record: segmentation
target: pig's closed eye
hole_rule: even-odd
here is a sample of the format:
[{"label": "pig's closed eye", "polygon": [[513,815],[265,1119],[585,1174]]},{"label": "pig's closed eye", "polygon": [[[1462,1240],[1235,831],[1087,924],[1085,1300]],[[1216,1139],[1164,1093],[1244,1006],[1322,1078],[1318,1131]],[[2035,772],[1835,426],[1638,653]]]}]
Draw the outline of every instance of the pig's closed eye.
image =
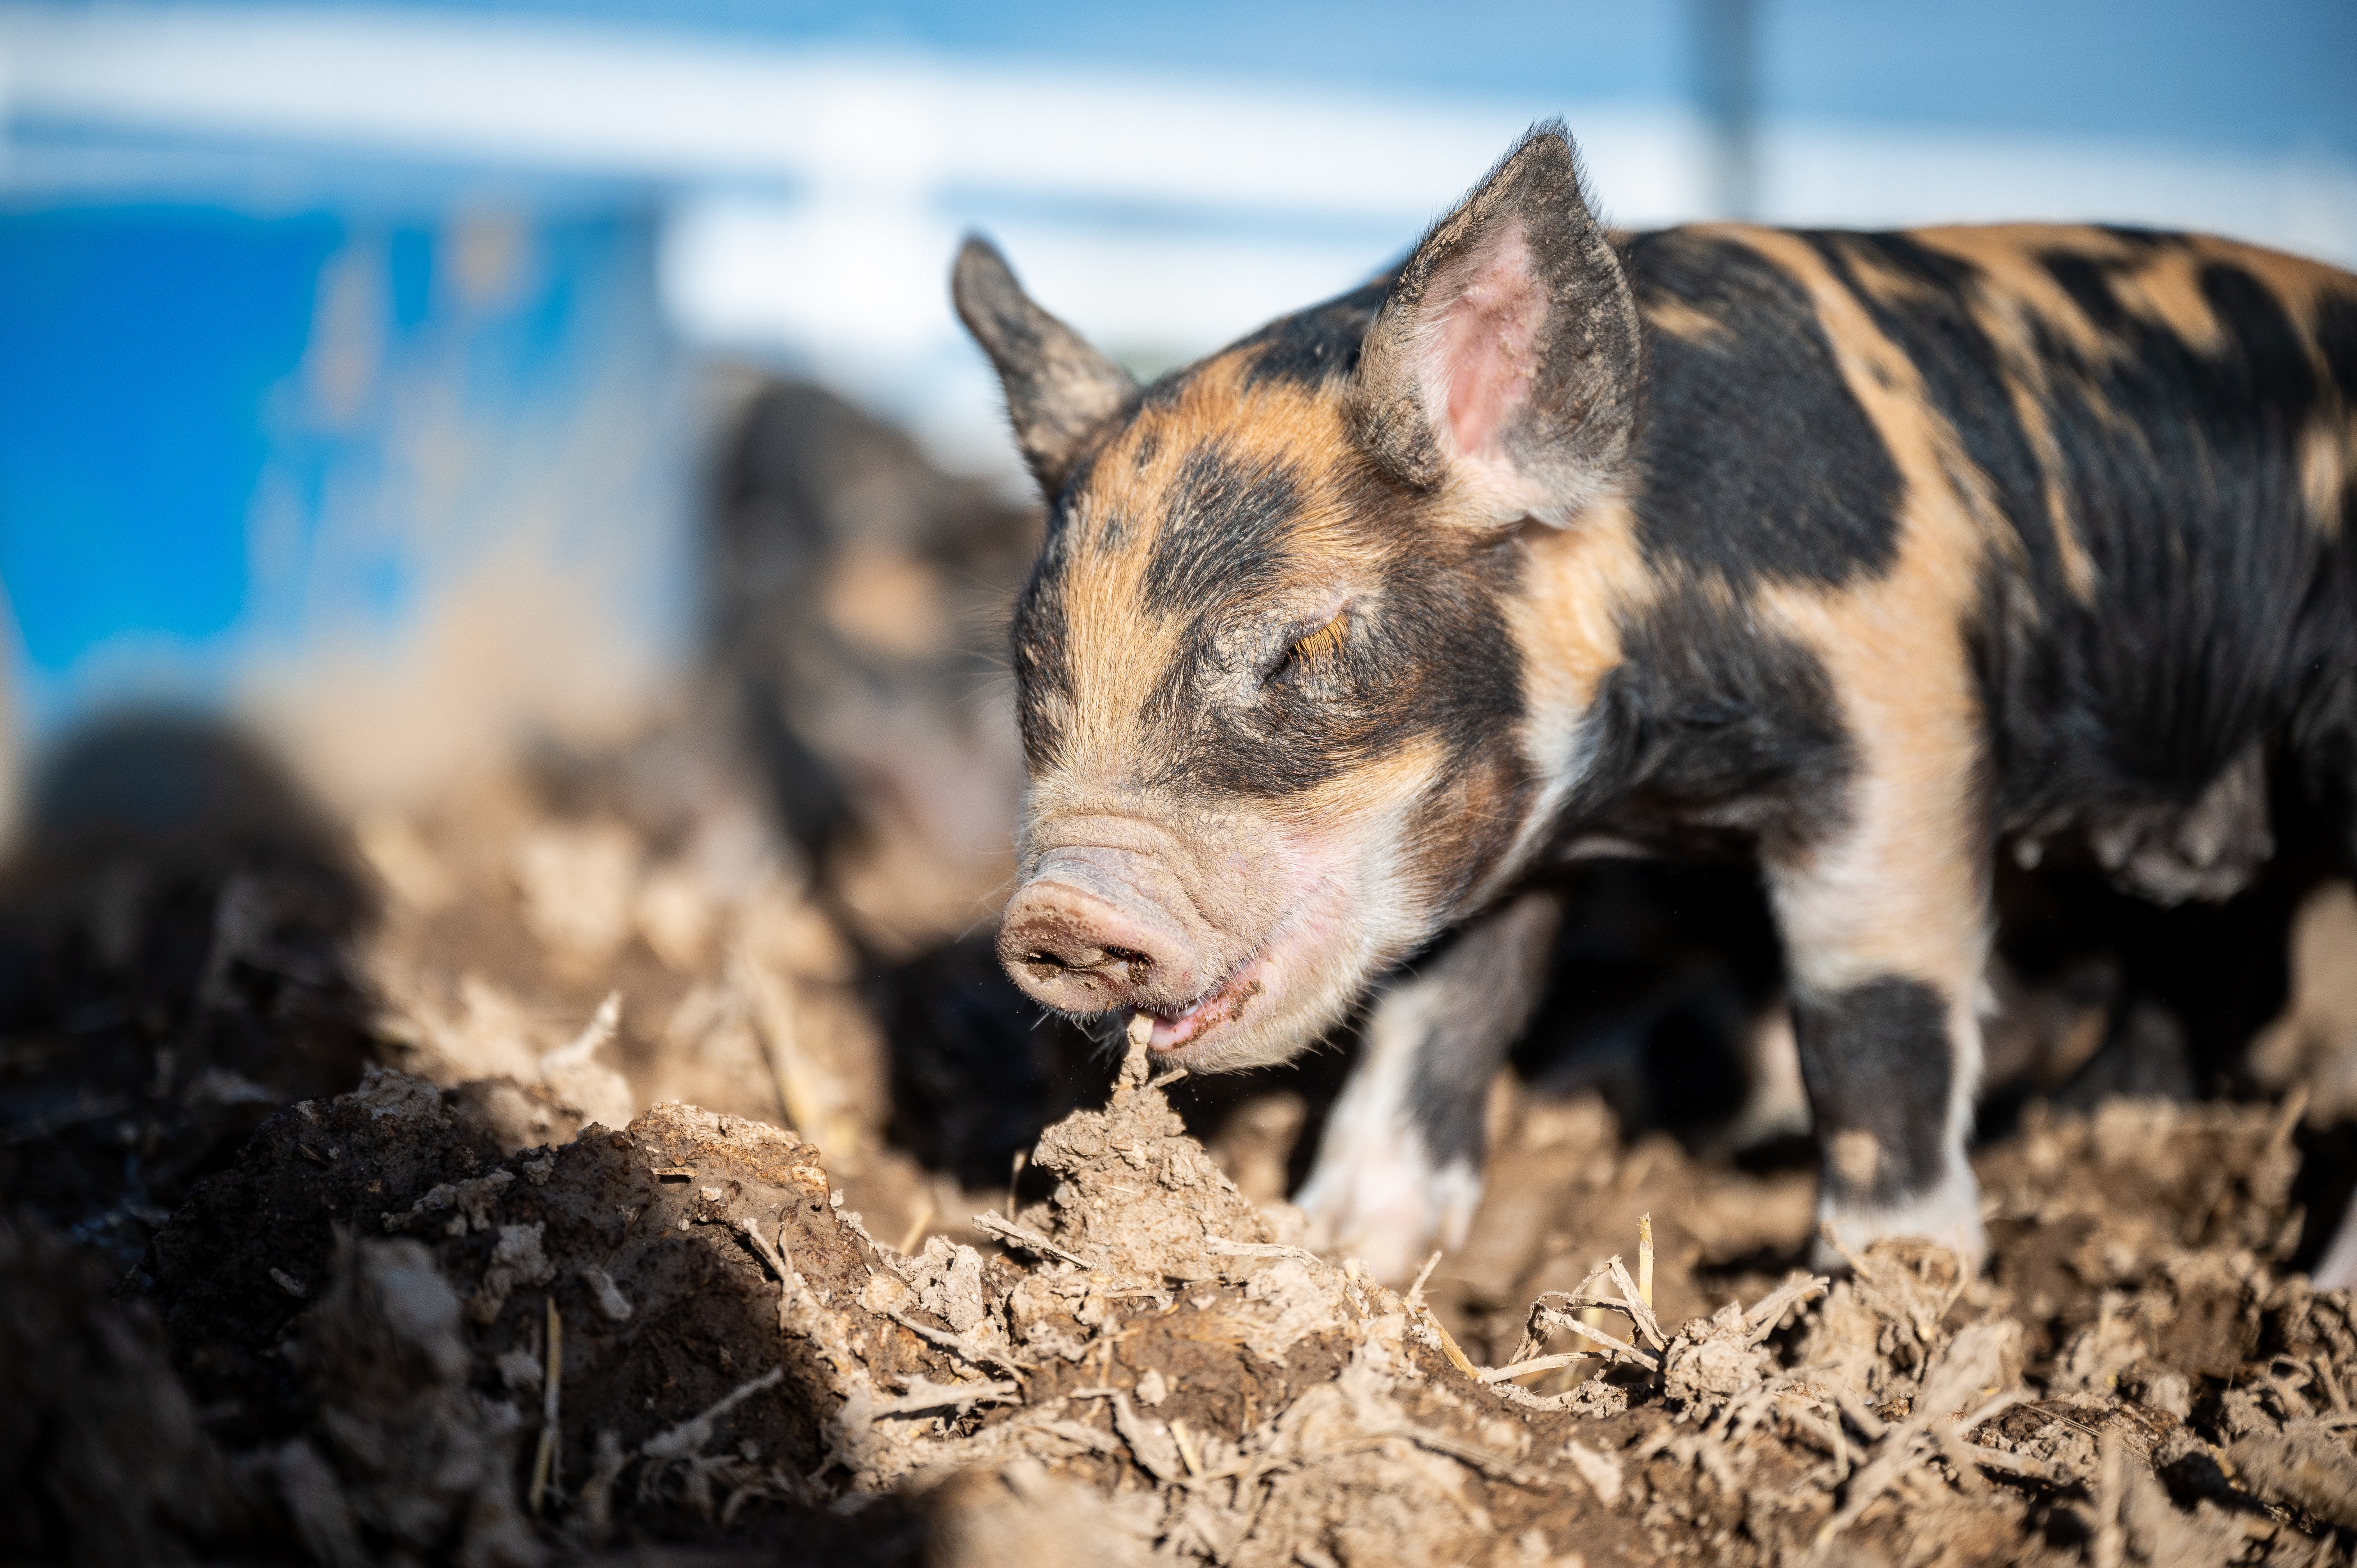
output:
[{"label": "pig's closed eye", "polygon": [[1347,633],[1347,615],[1337,615],[1332,619],[1293,642],[1267,677],[1269,681],[1314,672],[1332,663],[1342,652]]}]

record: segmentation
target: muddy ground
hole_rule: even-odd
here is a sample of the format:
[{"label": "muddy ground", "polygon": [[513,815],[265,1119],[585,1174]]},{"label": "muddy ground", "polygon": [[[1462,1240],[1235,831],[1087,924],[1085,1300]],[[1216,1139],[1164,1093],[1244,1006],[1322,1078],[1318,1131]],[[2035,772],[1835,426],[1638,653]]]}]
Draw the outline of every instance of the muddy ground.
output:
[{"label": "muddy ground", "polygon": [[[1502,1080],[1492,1101],[1492,1188],[1469,1244],[1405,1292],[1305,1251],[1282,1192],[1317,1076],[1185,1101],[1211,1153],[1135,1061],[1083,1040],[1034,1047],[999,1120],[1060,1116],[1008,1180],[966,1187],[899,1125],[939,1097],[903,1080],[954,1055],[958,955],[934,955],[931,1013],[879,1006],[909,966],[876,958],[781,854],[747,876],[719,788],[668,837],[630,768],[495,776],[436,814],[338,828],[277,804],[226,836],[57,837],[9,883],[8,1222],[0,1236],[6,1535],[25,1560],[522,1563],[560,1561],[1434,1563],[2341,1563],[2357,1540],[2357,1309],[2290,1267],[2319,1241],[2305,1205],[2344,1139],[2311,1119],[2338,993],[2311,972],[2262,1051],[2298,1083],[2289,1099],[2195,1102],[2115,1095],[2076,1111],[2036,1099],[1978,1155],[1996,1255],[1978,1278],[1934,1251],[1880,1248],[1835,1282],[1805,1273],[1813,1175],[1804,1162],[1624,1128],[1604,1092]],[[118,736],[147,769],[261,792],[268,765],[216,735]],[[2300,928],[2304,965],[2331,970],[2347,895],[2329,890]],[[895,1056],[889,1019],[925,1038]]]},{"label": "muddy ground", "polygon": [[[1408,1283],[1310,1252],[1283,1194],[1299,1178],[1346,1054],[1238,1080],[1154,1082],[1125,1045],[1041,1023],[993,971],[986,930],[1006,853],[973,823],[1011,807],[998,731],[945,694],[967,655],[869,609],[932,594],[977,624],[1022,555],[1021,518],[915,469],[884,434],[827,427],[829,462],[870,442],[891,485],[816,478],[773,437],[737,454],[726,498],[740,555],[800,549],[725,625],[802,627],[806,647],[735,651],[681,712],[623,754],[500,760],[426,810],[334,819],[239,736],[191,720],[135,719],[85,737],[46,768],[0,906],[0,1555],[27,1562],[899,1563],[2347,1563],[2357,1544],[2357,1305],[2307,1283],[2357,1172],[2357,897],[2287,877],[2227,909],[2157,925],[2069,882],[2012,887],[1980,1169],[1995,1255],[1977,1276],[1936,1250],[1886,1245],[1829,1279],[1808,1273],[1813,1176],[1774,1063],[1775,968],[1755,894],[1738,875],[1598,868],[1579,888],[1546,1015],[1492,1096],[1491,1191],[1467,1243]],[[748,416],[794,434],[846,415],[782,395]],[[860,497],[863,547],[829,541],[845,493]]]}]

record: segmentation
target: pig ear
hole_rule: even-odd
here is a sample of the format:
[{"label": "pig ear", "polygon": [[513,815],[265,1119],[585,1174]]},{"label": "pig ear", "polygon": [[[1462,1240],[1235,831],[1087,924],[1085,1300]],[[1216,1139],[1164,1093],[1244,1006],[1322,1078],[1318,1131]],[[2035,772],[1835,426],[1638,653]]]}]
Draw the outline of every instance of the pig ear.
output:
[{"label": "pig ear", "polygon": [[952,271],[952,292],[957,312],[1000,375],[1017,442],[1049,499],[1060,489],[1083,441],[1133,395],[1137,386],[1129,373],[1028,298],[996,248],[978,236],[966,239]]},{"label": "pig ear", "polygon": [[1635,306],[1617,256],[1583,196],[1576,152],[1559,122],[1535,127],[1459,207],[1429,231],[1398,275],[1368,333],[1350,393],[1351,422],[1361,442],[1397,478],[1420,489],[1455,488],[1486,520],[1505,524],[1528,516],[1560,527],[1615,484],[1631,444],[1640,353]]}]

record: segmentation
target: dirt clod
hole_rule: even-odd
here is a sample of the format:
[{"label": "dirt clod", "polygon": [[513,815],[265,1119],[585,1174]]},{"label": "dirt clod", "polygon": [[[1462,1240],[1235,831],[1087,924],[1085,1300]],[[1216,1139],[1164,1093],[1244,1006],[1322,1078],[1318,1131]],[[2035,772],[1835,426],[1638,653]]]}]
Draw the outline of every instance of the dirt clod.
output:
[{"label": "dirt clod", "polygon": [[109,1300],[110,1281],[92,1260],[22,1211],[0,1215],[0,1390],[6,1390],[5,1419],[0,1419],[0,1535],[12,1557],[27,1562],[178,1563],[207,1560],[229,1542],[266,1540],[270,1532],[239,1477],[207,1437],[199,1416],[167,1360],[152,1313]]}]

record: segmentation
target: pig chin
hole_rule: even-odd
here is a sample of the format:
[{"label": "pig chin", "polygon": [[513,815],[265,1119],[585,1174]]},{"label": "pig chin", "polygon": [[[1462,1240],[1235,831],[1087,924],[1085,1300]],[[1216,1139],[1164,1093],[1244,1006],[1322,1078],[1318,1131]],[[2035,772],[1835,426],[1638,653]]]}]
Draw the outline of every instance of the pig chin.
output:
[{"label": "pig chin", "polygon": [[1330,919],[1307,912],[1275,929],[1264,945],[1196,1003],[1169,1014],[1154,1012],[1149,1047],[1163,1062],[1200,1071],[1228,1071],[1281,1063],[1291,1058],[1340,1019],[1370,977],[1347,960],[1351,945]]}]

